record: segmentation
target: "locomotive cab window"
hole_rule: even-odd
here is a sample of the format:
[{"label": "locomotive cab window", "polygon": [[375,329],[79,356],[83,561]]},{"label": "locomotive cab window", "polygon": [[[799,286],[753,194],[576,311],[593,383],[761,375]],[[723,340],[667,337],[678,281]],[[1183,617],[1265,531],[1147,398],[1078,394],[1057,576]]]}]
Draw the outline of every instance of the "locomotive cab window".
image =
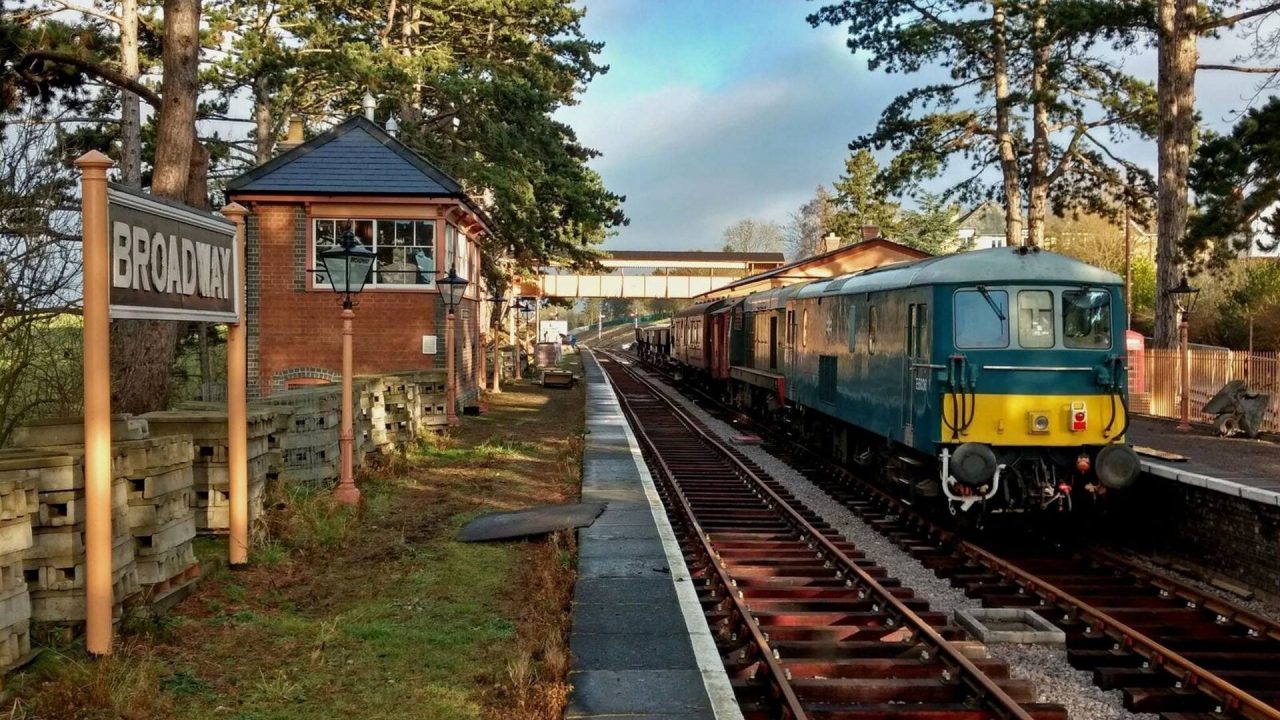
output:
[{"label": "locomotive cab window", "polygon": [[1009,347],[1008,294],[1003,290],[990,290],[980,286],[975,289],[957,291],[954,296],[954,319],[955,347],[962,349],[1004,348]]},{"label": "locomotive cab window", "polygon": [[1024,348],[1036,349],[1053,347],[1055,343],[1054,333],[1053,296],[1052,292],[1047,290],[1023,290],[1018,293],[1018,335],[1019,345]]},{"label": "locomotive cab window", "polygon": [[1062,309],[1064,342],[1067,348],[1082,349],[1105,349],[1111,347],[1111,300],[1109,291],[1100,289],[1083,289],[1079,290],[1067,290],[1062,293]]}]

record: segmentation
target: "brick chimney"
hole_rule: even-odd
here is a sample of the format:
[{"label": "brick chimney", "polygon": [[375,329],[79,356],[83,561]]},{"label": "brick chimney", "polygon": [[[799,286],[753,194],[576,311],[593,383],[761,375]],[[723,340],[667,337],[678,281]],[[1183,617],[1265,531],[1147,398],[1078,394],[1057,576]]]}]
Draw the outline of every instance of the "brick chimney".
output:
[{"label": "brick chimney", "polygon": [[880,229],[878,226],[868,225],[864,225],[861,228],[862,241],[867,241],[881,237]]},{"label": "brick chimney", "polygon": [[286,138],[277,144],[276,149],[276,154],[281,154],[290,150],[304,142],[305,123],[302,115],[293,115],[290,118],[287,130]]},{"label": "brick chimney", "polygon": [[831,252],[839,248],[842,244],[841,238],[833,232],[829,232],[822,240],[822,252],[824,253]]}]

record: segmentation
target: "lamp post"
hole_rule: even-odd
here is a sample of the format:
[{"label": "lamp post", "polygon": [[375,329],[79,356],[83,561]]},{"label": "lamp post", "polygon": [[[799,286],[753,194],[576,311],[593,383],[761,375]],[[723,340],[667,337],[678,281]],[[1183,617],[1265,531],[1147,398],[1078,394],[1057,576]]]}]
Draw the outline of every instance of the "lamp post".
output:
[{"label": "lamp post", "polygon": [[520,321],[525,320],[527,326],[527,318],[528,314],[532,309],[527,299],[517,297],[515,302],[512,306],[514,312],[515,326],[515,333],[513,336],[513,354],[514,376],[517,380],[522,379],[522,369],[521,356],[522,344],[520,340]]},{"label": "lamp post", "polygon": [[1180,421],[1176,429],[1180,431],[1187,431],[1191,430],[1190,419],[1190,377],[1189,330],[1188,317],[1199,294],[1200,289],[1189,285],[1187,277],[1184,273],[1179,285],[1166,292],[1173,297],[1179,311],[1179,329],[1181,384],[1181,402]]},{"label": "lamp post", "polygon": [[338,502],[349,505],[359,504],[360,493],[354,482],[352,395],[353,362],[352,323],[354,317],[352,297],[362,291],[370,275],[376,257],[374,252],[358,242],[352,230],[348,229],[342,236],[338,246],[319,253],[320,271],[324,273],[332,289],[343,297],[342,308],[342,350],[340,450],[340,476],[335,498]]},{"label": "lamp post", "polygon": [[[498,342],[498,331],[494,333],[494,345],[492,362],[493,366],[492,393],[501,393],[501,359],[500,342]],[[493,305],[495,315],[497,315],[496,323],[499,327],[502,321],[501,314],[505,308],[506,298],[499,292],[495,292],[494,296],[487,298]],[[491,322],[491,326],[495,324]]]},{"label": "lamp post", "polygon": [[446,391],[446,418],[448,425],[453,426],[460,422],[456,413],[457,393],[455,351],[455,309],[460,303],[468,283],[466,279],[458,275],[452,266],[445,277],[437,281],[441,297],[446,309],[446,366],[447,370]]}]

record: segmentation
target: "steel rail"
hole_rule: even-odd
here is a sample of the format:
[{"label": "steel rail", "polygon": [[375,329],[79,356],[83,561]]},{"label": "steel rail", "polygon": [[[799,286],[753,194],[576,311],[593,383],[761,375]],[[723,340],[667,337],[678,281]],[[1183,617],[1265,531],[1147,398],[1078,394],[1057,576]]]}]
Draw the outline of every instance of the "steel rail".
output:
[{"label": "steel rail", "polygon": [[[1088,622],[1090,627],[1111,637],[1122,648],[1143,657],[1149,664],[1172,675],[1186,686],[1193,688],[1220,704],[1222,708],[1249,720],[1280,720],[1280,710],[1227,681],[1145,634],[1116,619],[1105,612],[1018,567],[1014,564],[941,528],[918,512],[842,467],[831,466],[844,476],[854,480],[904,514],[912,516],[916,526],[942,544],[954,543],[956,549],[977,562],[1067,612],[1069,616]],[[1152,585],[1176,594],[1246,628],[1253,633],[1280,640],[1280,625],[1219,598],[1212,598],[1170,578],[1156,575],[1105,551],[1095,550],[1091,552],[1138,575],[1148,576]]]},{"label": "steel rail", "polygon": [[[1006,560],[943,529],[897,499],[840,468],[845,476],[857,481],[900,513],[910,515],[917,526],[943,542],[953,541],[955,549],[999,575],[1034,593],[1046,602],[1053,604],[1073,618],[1083,620],[1093,629],[1108,635],[1123,649],[1140,655],[1151,665],[1171,674],[1178,680],[1218,702],[1223,708],[1249,720],[1280,720],[1280,710],[1257,698],[1250,693],[1226,681],[1142,632],[1120,621],[1103,611]],[[1236,618],[1249,618],[1251,622],[1275,632],[1280,632],[1276,624],[1220,599],[1214,602],[1231,610]],[[1183,588],[1189,593],[1196,593],[1190,588],[1165,577],[1160,579],[1169,586]],[[1251,625],[1241,622],[1245,627],[1253,629]]]},{"label": "steel rail", "polygon": [[1172,674],[1187,686],[1195,688],[1220,703],[1224,708],[1251,720],[1280,720],[1280,711],[1191,661],[1147,635],[1114,618],[1105,612],[972,543],[962,541],[956,546],[965,554],[1063,610],[1072,617],[1086,621],[1091,629],[1107,634],[1124,649],[1142,656],[1153,666]]},{"label": "steel rail", "polygon": [[770,645],[766,635],[740,595],[734,591],[735,583],[722,563],[717,560],[718,555],[705,531],[702,527],[688,499],[676,480],[676,476],[664,459],[661,452],[644,427],[626,394],[619,391],[611,376],[610,378],[621,407],[631,421],[633,431],[637,437],[649,450],[650,459],[658,465],[665,483],[678,500],[687,525],[696,535],[706,557],[706,562],[716,573],[725,592],[742,624],[747,628],[760,658],[767,666],[776,691],[780,694],[788,712],[793,720],[807,720],[808,716],[800,700],[791,686],[777,653]]},{"label": "steel rail", "polygon": [[794,527],[820,546],[828,559],[838,562],[846,572],[855,576],[865,588],[876,594],[901,621],[913,627],[913,632],[917,639],[922,638],[938,651],[939,659],[959,672],[955,674],[999,717],[1021,720],[1033,720],[1033,716],[997,685],[980,669],[913,611],[858,565],[825,536],[815,528],[789,503],[775,492],[769,485],[725,447],[722,441],[708,432],[664,393],[632,368],[619,362],[616,355],[605,352],[615,360],[614,364],[649,389],[654,396],[664,403],[680,422],[700,436],[768,496],[771,506],[783,513]]}]

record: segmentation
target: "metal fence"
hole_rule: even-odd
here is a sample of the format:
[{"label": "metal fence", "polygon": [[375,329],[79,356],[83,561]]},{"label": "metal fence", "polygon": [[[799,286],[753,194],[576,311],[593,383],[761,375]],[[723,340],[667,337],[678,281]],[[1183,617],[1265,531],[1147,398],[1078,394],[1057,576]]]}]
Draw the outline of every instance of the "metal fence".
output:
[{"label": "metal fence", "polygon": [[[1270,399],[1262,430],[1270,432],[1280,432],[1280,354],[1273,352],[1248,352],[1201,346],[1190,349],[1187,354],[1190,368],[1189,398],[1190,418],[1193,422],[1214,422],[1214,417],[1203,414],[1202,408],[1224,385],[1233,380],[1244,380],[1250,391],[1269,395]],[[1182,380],[1182,353],[1178,350],[1148,349],[1141,353],[1131,352],[1129,360],[1129,378],[1132,411],[1176,419],[1181,416]]]}]

